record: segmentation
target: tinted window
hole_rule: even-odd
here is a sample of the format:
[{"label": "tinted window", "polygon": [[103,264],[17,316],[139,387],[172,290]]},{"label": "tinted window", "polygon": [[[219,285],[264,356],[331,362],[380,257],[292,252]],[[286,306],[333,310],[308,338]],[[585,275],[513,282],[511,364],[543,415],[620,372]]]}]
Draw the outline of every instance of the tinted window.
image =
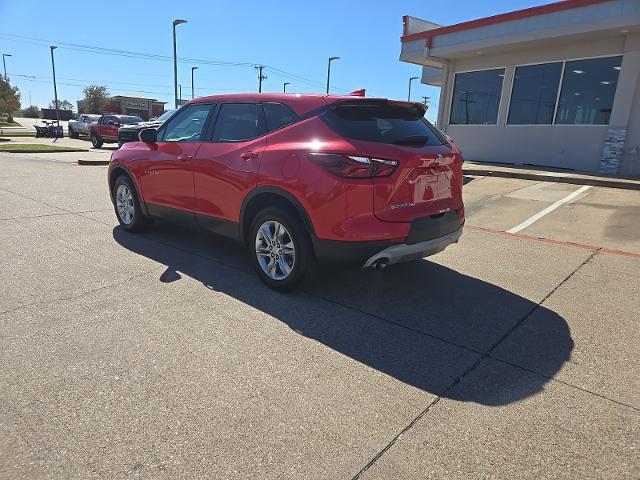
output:
[{"label": "tinted window", "polygon": [[156,121],[161,122],[163,122],[167,120],[176,110],[174,108],[173,110],[169,110],[165,111],[162,115],[157,118]]},{"label": "tinted window", "polygon": [[521,66],[516,68],[508,119],[508,123],[518,125],[552,124],[554,115],[563,63],[550,63],[541,65]]},{"label": "tinted window", "polygon": [[594,124],[605,125],[609,122],[618,80],[619,72],[621,68],[622,56],[572,61],[566,62],[561,92],[556,119],[556,124]]},{"label": "tinted window", "polygon": [[121,116],[118,122],[124,125],[125,124],[130,124],[139,123],[143,121],[140,117],[134,116]]},{"label": "tinted window", "polygon": [[261,127],[259,119],[257,104],[239,104],[227,103],[221,105],[214,131],[213,140],[216,142],[234,142],[251,140],[261,135]]},{"label": "tinted window", "polygon": [[481,125],[497,123],[497,117],[505,69],[500,69],[490,70],[456,74],[454,88],[450,119],[450,124],[472,124]]},{"label": "tinted window", "polygon": [[298,116],[286,105],[278,103],[264,103],[263,106],[266,118],[267,126],[267,130],[270,132],[291,124],[298,120]]},{"label": "tinted window", "polygon": [[161,134],[161,141],[170,142],[193,142],[200,141],[206,121],[212,105],[204,104],[195,104],[185,108],[169,121]]},{"label": "tinted window", "polygon": [[414,105],[389,102],[360,102],[351,104],[342,104],[326,112],[321,117],[329,127],[344,137],[360,140],[383,143],[398,144],[413,146],[432,145],[445,143],[423,117],[424,110]]}]

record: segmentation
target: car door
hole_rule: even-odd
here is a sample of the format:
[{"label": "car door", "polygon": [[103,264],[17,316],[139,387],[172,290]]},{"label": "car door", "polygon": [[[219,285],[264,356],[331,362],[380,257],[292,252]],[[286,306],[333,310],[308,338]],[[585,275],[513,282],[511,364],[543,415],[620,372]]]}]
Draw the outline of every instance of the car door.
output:
[{"label": "car door", "polygon": [[117,138],[117,134],[120,123],[118,117],[114,116],[110,116],[106,118],[105,125],[103,129],[102,136],[106,138],[113,139]]},{"label": "car door", "polygon": [[86,115],[81,115],[78,119],[77,130],[80,132],[84,133],[88,132],[88,119]]},{"label": "car door", "polygon": [[170,119],[158,132],[158,140],[150,149],[148,157],[141,161],[141,186],[144,198],[153,216],[172,215],[171,209],[192,212],[194,208],[194,196],[193,161],[200,147],[203,134],[206,130],[212,110],[212,104],[194,104],[184,108]]},{"label": "car door", "polygon": [[260,160],[266,144],[264,115],[260,103],[229,102],[220,104],[217,111],[216,118],[209,142],[203,143],[196,155],[194,164],[195,205],[198,221],[207,229],[223,235],[234,236],[238,235],[238,225],[241,205],[248,192],[256,186]]}]

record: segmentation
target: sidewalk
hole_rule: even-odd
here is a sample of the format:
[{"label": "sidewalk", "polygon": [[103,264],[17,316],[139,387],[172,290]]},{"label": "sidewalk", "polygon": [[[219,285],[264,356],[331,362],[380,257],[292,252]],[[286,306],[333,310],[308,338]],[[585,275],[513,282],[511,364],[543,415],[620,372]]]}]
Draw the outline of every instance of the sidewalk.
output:
[{"label": "sidewalk", "polygon": [[483,163],[465,162],[463,166],[463,173],[466,175],[479,176],[490,176],[508,178],[516,178],[529,180],[586,185],[633,190],[640,190],[640,178],[600,175],[564,170],[559,170],[548,168],[539,168],[531,166],[502,165]]}]

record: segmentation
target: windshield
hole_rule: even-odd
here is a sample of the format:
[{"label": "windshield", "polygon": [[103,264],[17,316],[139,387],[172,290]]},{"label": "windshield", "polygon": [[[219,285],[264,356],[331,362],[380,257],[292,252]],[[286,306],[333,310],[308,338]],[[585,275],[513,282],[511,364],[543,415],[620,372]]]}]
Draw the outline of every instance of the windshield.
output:
[{"label": "windshield", "polygon": [[393,102],[359,102],[341,104],[331,109],[321,116],[327,125],[342,136],[353,139],[374,142],[414,146],[433,145],[441,145],[447,142],[430,124],[424,117],[424,110],[417,105]]},{"label": "windshield", "polygon": [[156,121],[163,122],[167,120],[176,110],[174,109],[170,110],[168,110],[156,119]]},{"label": "windshield", "polygon": [[140,123],[144,121],[139,117],[135,116],[121,116],[120,119],[120,123],[123,124],[129,124]]}]

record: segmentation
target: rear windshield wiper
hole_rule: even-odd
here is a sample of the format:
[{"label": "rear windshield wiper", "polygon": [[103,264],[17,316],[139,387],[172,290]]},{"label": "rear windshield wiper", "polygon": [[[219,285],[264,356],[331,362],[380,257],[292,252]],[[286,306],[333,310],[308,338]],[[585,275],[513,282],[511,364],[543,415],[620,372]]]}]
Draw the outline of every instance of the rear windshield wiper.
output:
[{"label": "rear windshield wiper", "polygon": [[413,135],[415,136],[410,136],[397,139],[393,141],[393,144],[400,145],[410,145],[421,146],[425,145],[428,141],[428,137],[424,135]]}]

